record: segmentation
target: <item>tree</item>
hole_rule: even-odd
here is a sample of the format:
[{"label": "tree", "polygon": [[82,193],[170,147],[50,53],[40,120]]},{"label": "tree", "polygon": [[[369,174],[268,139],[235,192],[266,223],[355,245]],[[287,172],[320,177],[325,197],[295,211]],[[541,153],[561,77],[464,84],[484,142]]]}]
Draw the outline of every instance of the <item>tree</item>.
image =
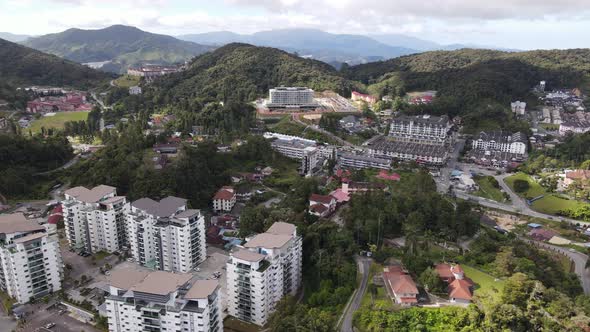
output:
[{"label": "tree", "polygon": [[517,306],[521,308],[525,308],[531,291],[534,285],[534,281],[531,281],[525,274],[521,273],[516,273],[508,278],[505,283],[504,288],[501,295],[501,299],[503,303],[508,304],[512,304]]},{"label": "tree", "polygon": [[419,280],[424,287],[431,293],[435,294],[444,292],[444,284],[437,272],[433,268],[429,267],[420,274]]},{"label": "tree", "polygon": [[527,191],[530,187],[530,185],[528,181],[527,180],[517,179],[515,179],[513,184],[514,190],[519,193],[523,193]]}]

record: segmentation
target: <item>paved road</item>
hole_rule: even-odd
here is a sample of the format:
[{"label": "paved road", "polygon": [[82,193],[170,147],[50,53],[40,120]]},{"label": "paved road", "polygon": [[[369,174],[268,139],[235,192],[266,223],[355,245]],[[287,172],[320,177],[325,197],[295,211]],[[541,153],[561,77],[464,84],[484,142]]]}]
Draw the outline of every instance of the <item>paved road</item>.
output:
[{"label": "paved road", "polygon": [[341,332],[353,332],[353,316],[355,312],[359,309],[363,297],[366,292],[368,286],[369,272],[371,263],[371,259],[357,256],[355,259],[357,263],[359,270],[362,274],[362,278],[360,286],[355,294],[350,304],[346,309],[346,310],[343,314],[343,320],[341,330]]},{"label": "paved road", "polygon": [[96,93],[92,92],[91,91],[91,95],[94,100],[101,106],[102,110],[107,110],[113,108],[105,105],[101,99],[96,96]]},{"label": "paved road", "polygon": [[44,175],[53,173],[61,170],[70,168],[78,162],[80,158],[79,155],[76,155],[75,157],[63,165],[55,169],[48,171],[34,174],[37,175]]},{"label": "paved road", "polygon": [[362,149],[362,147],[357,146],[331,133],[318,127],[309,125],[300,120],[297,114],[293,114],[292,117],[293,121],[301,125],[306,126],[306,129],[309,129],[316,132],[326,135],[340,144],[346,146]]},{"label": "paved road", "polygon": [[535,241],[521,237],[520,238],[525,241],[540,247],[552,250],[568,257],[574,262],[575,266],[575,272],[581,280],[582,285],[585,294],[590,294],[590,272],[586,267],[586,263],[588,259],[588,256],[577,251],[571,251],[568,249],[546,243]]}]

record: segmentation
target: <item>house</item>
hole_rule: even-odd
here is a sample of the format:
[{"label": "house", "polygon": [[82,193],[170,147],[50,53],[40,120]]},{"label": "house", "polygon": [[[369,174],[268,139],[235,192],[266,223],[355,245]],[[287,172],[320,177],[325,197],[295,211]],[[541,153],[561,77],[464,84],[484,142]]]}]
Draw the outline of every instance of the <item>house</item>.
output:
[{"label": "house", "polygon": [[435,266],[435,270],[441,279],[448,284],[447,290],[449,295],[449,300],[451,303],[466,304],[470,303],[473,295],[473,283],[470,279],[466,277],[463,270],[459,264],[454,264],[440,263]]},{"label": "house", "polygon": [[172,143],[168,143],[164,144],[155,144],[153,147],[153,151],[157,153],[166,154],[176,154],[178,151],[178,144]]},{"label": "house", "polygon": [[378,101],[377,97],[370,95],[361,93],[356,91],[352,91],[352,93],[351,97],[352,101],[363,101],[367,103],[372,105]]},{"label": "house", "polygon": [[327,195],[312,194],[309,200],[309,213],[316,216],[321,217],[325,217],[336,210],[336,200],[333,196]]},{"label": "house", "polygon": [[261,174],[265,177],[272,175],[272,174],[274,170],[269,166],[266,167],[261,170]]},{"label": "house", "polygon": [[524,115],[526,110],[526,102],[517,101],[511,103],[511,108],[512,112],[518,115]]},{"label": "house", "polygon": [[342,204],[348,202],[350,199],[350,195],[342,190],[343,189],[339,188],[330,193],[330,196],[334,197],[336,199],[337,203],[338,204]]},{"label": "house", "polygon": [[558,234],[552,230],[537,228],[528,232],[529,237],[530,237],[535,240],[540,241],[548,241],[556,235]]},{"label": "house", "polygon": [[131,86],[129,89],[129,94],[132,95],[139,95],[143,92],[142,91],[141,87],[137,86]]},{"label": "house", "polygon": [[417,303],[417,296],[419,293],[415,283],[411,277],[399,266],[388,266],[390,267],[385,267],[382,276],[384,283],[393,302],[403,306],[409,306]]},{"label": "house", "polygon": [[384,180],[391,181],[400,181],[401,177],[399,174],[395,173],[391,173],[391,175],[388,171],[384,170],[381,170],[377,176],[377,178]]},{"label": "house", "polygon": [[578,182],[587,187],[590,179],[590,170],[574,170],[572,171],[567,171],[565,172],[565,176],[563,179],[563,188],[568,188],[568,187],[576,182]]},{"label": "house", "polygon": [[450,283],[448,287],[449,299],[451,303],[456,303],[469,304],[472,299],[472,295],[471,291],[472,285],[467,281],[463,279],[456,279]]},{"label": "house", "polygon": [[213,200],[213,210],[217,212],[218,211],[222,211],[227,212],[231,211],[235,204],[237,199],[236,192],[233,187],[228,186],[224,186],[214,195]]}]

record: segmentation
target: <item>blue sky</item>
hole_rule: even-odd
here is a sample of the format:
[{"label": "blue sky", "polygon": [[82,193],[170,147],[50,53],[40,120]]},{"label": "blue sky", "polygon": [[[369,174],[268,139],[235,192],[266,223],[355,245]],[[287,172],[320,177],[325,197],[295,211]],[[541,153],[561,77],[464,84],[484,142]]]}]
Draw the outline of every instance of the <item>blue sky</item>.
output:
[{"label": "blue sky", "polygon": [[335,33],[374,34],[399,33],[444,43],[467,43],[519,49],[552,48],[590,48],[590,0],[584,0],[411,0],[206,0],[0,0],[0,31],[36,35],[61,31],[73,27],[93,29],[116,24],[133,25],[148,31],[175,35],[224,30],[244,33],[283,28],[316,28]]}]

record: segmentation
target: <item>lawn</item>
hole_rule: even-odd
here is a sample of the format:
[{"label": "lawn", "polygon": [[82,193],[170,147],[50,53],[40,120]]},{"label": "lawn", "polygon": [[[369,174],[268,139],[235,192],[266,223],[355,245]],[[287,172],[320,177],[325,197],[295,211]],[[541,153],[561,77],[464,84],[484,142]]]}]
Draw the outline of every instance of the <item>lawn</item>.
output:
[{"label": "lawn", "polygon": [[565,199],[554,195],[548,195],[532,203],[532,208],[537,211],[548,214],[558,214],[561,210],[576,209],[588,204],[578,201]]},{"label": "lawn", "polygon": [[502,290],[504,286],[504,280],[496,280],[496,278],[488,274],[469,266],[461,265],[461,266],[464,271],[466,276],[472,280],[476,284],[474,293],[477,295],[482,295],[482,293],[487,293],[495,297],[499,295]]},{"label": "lawn", "polygon": [[480,189],[473,193],[478,196],[490,199],[499,202],[505,202],[506,198],[503,192],[498,188],[494,185],[495,179],[491,176],[478,176],[474,177],[474,179]]},{"label": "lawn", "polygon": [[527,181],[529,184],[529,188],[526,192],[522,193],[516,193],[520,196],[528,198],[533,198],[547,193],[544,188],[528,175],[520,172],[516,174],[509,177],[505,178],[505,183],[514,191],[514,181],[518,179]]},{"label": "lawn", "polygon": [[136,86],[138,85],[140,81],[140,77],[136,76],[124,75],[118,78],[119,79],[114,80],[114,84],[119,87],[126,88],[128,88],[132,86]]},{"label": "lawn", "polygon": [[234,317],[228,316],[223,322],[224,331],[239,332],[257,332],[262,331],[262,328],[254,324],[246,322],[241,321]]},{"label": "lawn", "polygon": [[41,128],[50,129],[48,128],[63,129],[64,127],[64,123],[70,121],[76,121],[87,120],[89,112],[85,111],[80,112],[59,112],[52,116],[44,116],[39,119],[32,122],[30,129],[33,133],[41,132]]}]

